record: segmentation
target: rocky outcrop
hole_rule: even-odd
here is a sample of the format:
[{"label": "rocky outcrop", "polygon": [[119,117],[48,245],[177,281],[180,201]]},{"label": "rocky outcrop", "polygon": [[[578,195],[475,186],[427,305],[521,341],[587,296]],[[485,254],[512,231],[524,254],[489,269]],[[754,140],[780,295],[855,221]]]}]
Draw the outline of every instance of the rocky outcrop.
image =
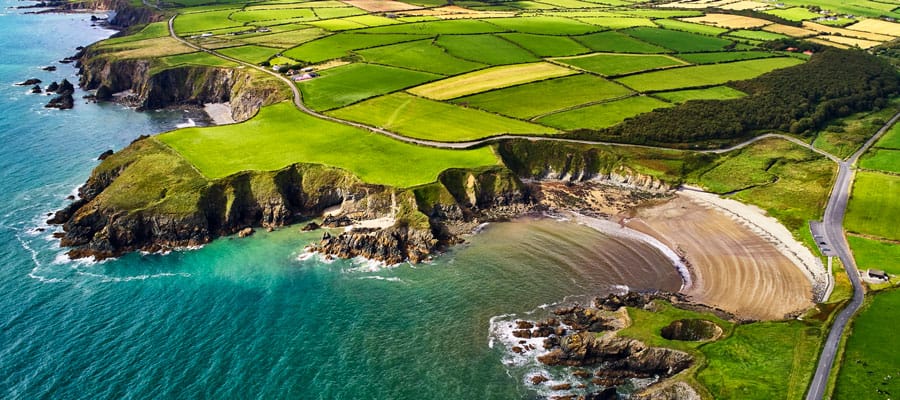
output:
[{"label": "rocky outcrop", "polygon": [[722,328],[713,322],[708,320],[700,319],[683,319],[674,321],[661,330],[661,336],[666,339],[670,340],[691,341],[702,341],[715,340],[723,334]]},{"label": "rocky outcrop", "polygon": [[702,398],[695,389],[685,382],[673,382],[670,384],[655,385],[634,394],[630,397],[635,400],[701,400]]},{"label": "rocky outcrop", "polygon": [[42,81],[36,78],[32,78],[16,84],[18,86],[26,86],[40,84]]},{"label": "rocky outcrop", "polygon": [[45,108],[70,109],[74,107],[74,87],[68,80],[64,79],[58,84],[54,82],[47,88],[47,92],[54,92],[58,95],[54,97],[44,106]]},{"label": "rocky outcrop", "polygon": [[359,229],[333,236],[326,232],[320,243],[311,246],[310,250],[341,258],[363,257],[369,259],[381,261],[391,265],[406,261],[417,263],[430,259],[437,248],[439,243],[429,229],[413,229],[407,226],[394,226],[389,228],[372,230],[366,229]]}]

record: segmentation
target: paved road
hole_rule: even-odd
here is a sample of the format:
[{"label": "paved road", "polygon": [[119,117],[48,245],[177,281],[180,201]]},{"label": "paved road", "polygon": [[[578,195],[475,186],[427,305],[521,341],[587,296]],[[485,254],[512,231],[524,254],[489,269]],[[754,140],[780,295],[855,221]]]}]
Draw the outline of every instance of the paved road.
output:
[{"label": "paved road", "polygon": [[844,235],[842,223],[849,198],[850,190],[854,175],[852,168],[860,156],[880,138],[900,117],[900,112],[891,118],[880,130],[855,153],[848,160],[839,162],[839,172],[825,211],[823,222],[826,239],[843,264],[844,268],[850,279],[854,289],[853,296],[850,302],[836,317],[823,347],[815,373],[806,397],[807,400],[818,400],[823,399],[831,370],[841,338],[850,319],[859,309],[863,301],[863,291],[856,265]]}]

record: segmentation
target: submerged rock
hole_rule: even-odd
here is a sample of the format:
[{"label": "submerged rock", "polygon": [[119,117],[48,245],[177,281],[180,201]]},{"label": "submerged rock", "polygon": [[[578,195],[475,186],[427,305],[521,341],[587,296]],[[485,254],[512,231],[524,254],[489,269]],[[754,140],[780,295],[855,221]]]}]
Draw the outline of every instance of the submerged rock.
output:
[{"label": "submerged rock", "polygon": [[39,79],[35,78],[32,78],[16,84],[18,86],[28,86],[42,83],[43,82]]},{"label": "submerged rock", "polygon": [[34,85],[31,90],[31,93],[36,94],[38,94],[42,93],[42,90],[40,86],[38,85]]},{"label": "submerged rock", "polygon": [[238,232],[238,237],[241,238],[245,238],[250,236],[254,234],[255,230],[251,227],[247,227],[242,229]]}]

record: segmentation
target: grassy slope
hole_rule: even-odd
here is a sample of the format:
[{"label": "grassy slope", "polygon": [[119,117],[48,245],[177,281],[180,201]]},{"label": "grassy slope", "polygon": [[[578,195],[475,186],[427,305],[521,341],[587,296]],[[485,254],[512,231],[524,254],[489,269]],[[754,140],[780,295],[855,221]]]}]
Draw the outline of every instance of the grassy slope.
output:
[{"label": "grassy slope", "polygon": [[[376,134],[310,117],[296,110],[291,103],[285,102],[263,108],[258,116],[244,123],[217,127],[184,129],[159,135],[159,140],[181,153],[208,178],[220,178],[245,170],[275,170],[294,163],[319,163],[349,170],[367,182],[403,187],[433,182],[442,170],[457,167],[465,168],[496,164],[497,160],[490,148],[462,151],[440,150],[405,144]],[[261,149],[250,153],[246,149]]]},{"label": "grassy slope", "polygon": [[444,79],[439,81],[419,86],[408,91],[419,96],[439,100],[446,100],[500,88],[568,75],[576,74],[577,71],[550,63],[536,63],[494,67]]},{"label": "grassy slope", "polygon": [[432,44],[432,40],[417,41],[379,47],[358,51],[357,53],[370,62],[445,75],[454,75],[485,67],[488,65],[465,60],[452,56],[442,49]]},{"label": "grassy slope", "polygon": [[618,81],[638,91],[658,91],[721,84],[729,81],[750,79],[772,70],[800,64],[804,61],[786,57],[741,61],[723,64],[704,65],[649,72],[617,79]]},{"label": "grassy slope", "polygon": [[646,96],[636,96],[611,102],[598,104],[545,116],[538,119],[540,123],[566,130],[571,130],[580,128],[597,129],[614,125],[630,117],[659,108],[670,107],[671,104]]},{"label": "grassy slope", "polygon": [[493,65],[512,64],[536,61],[539,59],[526,50],[508,41],[493,35],[441,35],[434,42],[452,55],[459,58],[475,62]]},{"label": "grassy slope", "polygon": [[[820,132],[813,143],[816,147],[843,158],[849,157],[867,140],[878,131],[891,116],[897,112],[900,105],[900,99],[895,99],[886,107],[880,111],[858,113],[832,122],[826,129]],[[877,142],[875,147],[900,149],[900,125],[895,125],[890,132]]]},{"label": "grassy slope", "polygon": [[583,69],[592,72],[608,76],[612,76],[631,73],[648,70],[680,65],[684,65],[684,63],[672,58],[661,55],[633,55],[611,54],[595,54],[593,55],[561,59],[557,59],[557,61]]},{"label": "grassy slope", "polygon": [[299,83],[298,87],[302,90],[305,104],[318,111],[338,108],[362,100],[441,78],[441,76],[424,72],[371,64],[355,63],[325,70],[321,72],[321,77]]},{"label": "grassy slope", "polygon": [[879,269],[892,274],[900,274],[900,246],[896,243],[884,242],[852,235],[848,235],[847,238],[853,253],[857,266],[860,270],[873,269]]},{"label": "grassy slope", "polygon": [[729,99],[740,98],[747,94],[727,86],[714,86],[714,87],[699,89],[693,89],[656,93],[655,96],[674,103],[682,103],[691,100]]},{"label": "grassy slope", "polygon": [[553,134],[555,130],[542,126],[489,113],[484,111],[466,108],[413,96],[403,93],[397,93],[372,99],[330,112],[334,116],[385,128],[410,137],[448,142],[472,140],[502,134]]}]

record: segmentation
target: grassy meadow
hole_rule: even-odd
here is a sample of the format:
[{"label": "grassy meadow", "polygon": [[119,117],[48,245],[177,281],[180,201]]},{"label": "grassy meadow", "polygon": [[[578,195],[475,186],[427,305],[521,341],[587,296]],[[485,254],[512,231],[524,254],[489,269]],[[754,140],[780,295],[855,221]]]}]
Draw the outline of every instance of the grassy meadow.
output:
[{"label": "grassy meadow", "polygon": [[900,392],[900,353],[891,348],[891,338],[896,329],[895,319],[900,312],[900,289],[880,293],[868,299],[865,306],[852,323],[852,333],[847,341],[834,390],[834,397],[841,399],[888,399]]},{"label": "grassy meadow", "polygon": [[851,232],[869,235],[892,240],[900,240],[900,176],[868,171],[858,171],[856,175],[848,208],[844,223],[847,230]]}]

